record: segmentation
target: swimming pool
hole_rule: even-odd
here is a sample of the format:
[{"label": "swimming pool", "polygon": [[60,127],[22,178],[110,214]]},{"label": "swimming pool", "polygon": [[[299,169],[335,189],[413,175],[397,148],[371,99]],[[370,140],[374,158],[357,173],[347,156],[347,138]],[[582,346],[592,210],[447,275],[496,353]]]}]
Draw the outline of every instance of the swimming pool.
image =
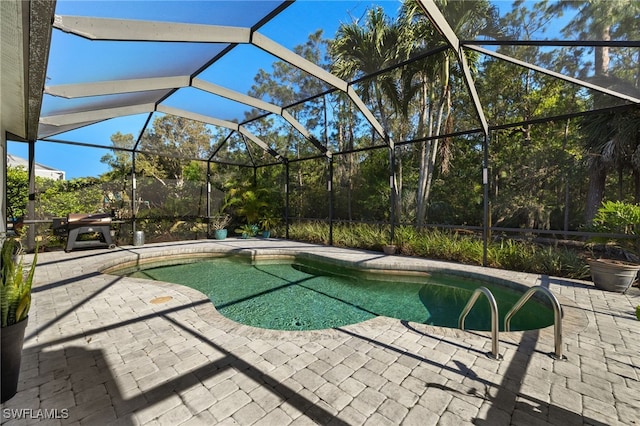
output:
[{"label": "swimming pool", "polygon": [[[141,267],[127,268],[112,273],[185,285],[206,294],[220,313],[231,320],[255,327],[279,330],[310,330],[332,328],[361,322],[381,315],[406,321],[453,328],[458,328],[458,317],[475,289],[481,286],[489,288],[497,300],[501,326],[504,316],[524,292],[487,282],[441,273],[406,274],[398,272],[373,273],[321,262],[288,258],[271,259],[251,258],[243,256],[229,256],[207,259],[151,262]],[[553,324],[553,310],[542,301],[534,299],[526,304],[511,321],[511,330],[523,330],[543,328]],[[485,298],[480,298],[464,322],[467,330],[490,330],[489,304]]]}]

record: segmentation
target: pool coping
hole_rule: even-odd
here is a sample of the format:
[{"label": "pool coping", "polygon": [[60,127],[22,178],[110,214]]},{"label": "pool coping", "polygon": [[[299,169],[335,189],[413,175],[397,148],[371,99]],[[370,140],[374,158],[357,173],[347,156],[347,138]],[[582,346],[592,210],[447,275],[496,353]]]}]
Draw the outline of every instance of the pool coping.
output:
[{"label": "pool coping", "polygon": [[[229,255],[241,255],[256,258],[296,258],[329,263],[339,266],[377,273],[399,272],[408,274],[417,273],[445,273],[473,279],[493,280],[502,285],[530,288],[541,284],[545,276],[410,256],[390,255],[368,250],[346,249],[274,239],[231,239],[221,241],[198,240],[191,242],[182,242],[177,248],[169,243],[159,243],[119,250],[119,257],[107,257],[101,265],[97,265],[97,272],[104,273],[123,264],[138,265],[156,261],[161,257],[193,259]],[[463,339],[491,341],[491,331],[469,331],[404,321],[394,318],[382,316],[358,323],[331,329],[301,331],[291,330],[272,330],[254,327],[238,323],[220,314],[212,303],[199,303],[210,300],[206,295],[190,287],[172,283],[153,281],[155,285],[177,291],[195,302],[194,308],[202,320],[213,324],[227,332],[248,337],[261,337],[279,340],[312,341],[316,339],[333,338],[342,333],[370,328],[379,328],[385,321],[400,322],[417,333]],[[588,318],[584,311],[572,300],[554,292],[562,307],[562,337],[573,337],[587,328]],[[527,341],[540,343],[554,349],[555,341],[554,324],[538,330],[499,332],[500,343],[520,345]],[[586,285],[578,280],[553,278],[553,285]],[[136,278],[125,278],[135,282]],[[254,247],[248,248],[252,243]]]}]

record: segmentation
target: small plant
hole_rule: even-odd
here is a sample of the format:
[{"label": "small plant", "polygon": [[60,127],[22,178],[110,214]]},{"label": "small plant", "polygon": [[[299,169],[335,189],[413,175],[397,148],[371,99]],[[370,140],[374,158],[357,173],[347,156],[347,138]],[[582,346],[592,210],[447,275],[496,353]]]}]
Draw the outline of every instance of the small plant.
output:
[{"label": "small plant", "polygon": [[593,222],[593,227],[595,231],[603,233],[616,234],[624,234],[629,236],[629,238],[616,238],[608,236],[598,237],[593,238],[593,242],[604,243],[613,243],[616,247],[622,251],[622,254],[628,261],[631,254],[637,256],[640,252],[640,205],[616,201],[605,201],[598,210]]},{"label": "small plant", "polygon": [[1,326],[6,327],[19,322],[25,319],[29,312],[31,304],[31,288],[37,260],[37,248],[34,257],[33,262],[25,277],[23,250],[21,244],[13,239],[7,239],[2,243],[1,256],[2,261],[1,278],[0,301],[1,315]]},{"label": "small plant", "polygon": [[226,229],[230,223],[231,221],[231,216],[228,214],[224,213],[214,216],[213,215],[210,219],[210,225],[213,230],[219,230]]},{"label": "small plant", "polygon": [[242,238],[248,238],[256,236],[258,232],[260,229],[258,225],[256,224],[245,224],[240,228],[236,229],[235,232],[241,234]]},{"label": "small plant", "polygon": [[375,236],[379,239],[382,250],[385,254],[395,254],[398,250],[398,246],[395,238],[391,238],[390,233],[386,232],[382,232],[382,233]]},{"label": "small plant", "polygon": [[277,225],[278,221],[278,219],[274,216],[270,214],[266,214],[261,217],[261,218],[259,222],[261,229],[265,231],[269,231],[273,229],[273,227]]},{"label": "small plant", "polygon": [[636,308],[636,313],[635,311],[637,319],[640,321],[640,306],[639,304]]}]

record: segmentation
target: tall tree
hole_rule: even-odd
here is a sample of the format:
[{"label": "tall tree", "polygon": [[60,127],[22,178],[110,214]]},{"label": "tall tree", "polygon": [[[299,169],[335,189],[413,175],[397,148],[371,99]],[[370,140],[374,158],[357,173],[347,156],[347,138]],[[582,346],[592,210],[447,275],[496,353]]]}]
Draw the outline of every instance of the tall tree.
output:
[{"label": "tall tree", "polygon": [[[171,115],[165,115],[156,118],[151,126],[140,140],[135,160],[135,172],[140,180],[137,192],[137,198],[133,203],[133,211],[123,213],[128,214],[138,211],[139,206],[153,207],[165,210],[165,215],[189,215],[202,214],[204,197],[202,184],[204,180],[206,165],[203,160],[209,157],[211,134],[210,129],[203,123]],[[117,132],[110,139],[115,149],[101,158],[101,162],[108,164],[112,169],[105,174],[104,179],[109,180],[111,185],[110,192],[117,193],[120,207],[127,211],[129,187],[129,178],[133,164],[133,155],[130,151],[134,146],[134,135]],[[118,182],[114,188],[114,181]]]},{"label": "tall tree", "polygon": [[[417,62],[366,81],[363,88],[364,100],[371,99],[376,107],[376,111],[386,129],[398,140],[404,140],[414,128],[413,136],[429,138],[443,133],[446,123],[451,121],[453,52],[447,51],[441,54],[431,56],[426,63]],[[357,22],[341,25],[331,50],[335,58],[334,69],[339,75],[352,78],[361,75],[371,74],[444,44],[444,40],[439,36],[416,0],[404,1],[399,18],[391,22],[380,8],[371,9],[363,26]],[[496,10],[486,1],[463,2],[442,0],[438,3],[449,22],[461,38],[472,38],[481,33],[495,34],[494,20],[497,16]],[[447,146],[439,146],[439,139],[429,139],[420,146],[416,201],[416,221],[419,226],[425,222],[431,186],[439,153],[451,152]],[[396,199],[399,204],[402,199],[402,163],[398,164],[396,176]],[[413,115],[417,113],[417,126],[410,125],[415,122]],[[398,204],[395,211],[400,212]]]},{"label": "tall tree", "polygon": [[[428,123],[426,137],[439,135],[451,128],[454,117],[452,110],[452,85],[454,77],[455,52],[448,50],[437,56],[431,74],[425,72],[423,98],[428,100],[427,107],[421,121]],[[496,38],[501,32],[497,29],[498,10],[486,0],[467,2],[441,0],[438,4],[449,25],[460,39],[473,39],[480,35]],[[433,139],[423,145],[417,200],[417,220],[420,225],[426,218],[432,183],[436,168],[436,163],[439,153],[444,170],[450,161],[451,149],[448,145],[452,139]],[[428,41],[436,39],[432,25],[426,26],[426,20],[421,8],[416,7],[416,0],[409,0],[404,5],[404,12],[407,20],[417,21],[419,31],[418,35],[422,33],[427,46],[432,43]],[[474,55],[468,55],[470,66],[475,68]]]},{"label": "tall tree", "polygon": [[[319,94],[329,89],[326,83],[314,76],[284,61],[275,61],[271,71],[260,69],[248,94],[284,107],[290,105],[287,110],[314,138],[322,144],[328,143],[323,136],[326,123],[324,119],[324,102],[322,98],[316,98],[300,104],[295,103],[301,100]],[[277,120],[270,116],[264,119],[252,122],[249,127],[256,130],[256,134],[260,135],[277,151],[290,160],[301,159],[321,154],[317,147],[283,120]],[[290,170],[292,177],[290,203],[293,211],[300,212],[311,210],[315,207],[312,194],[320,194],[326,198],[326,163],[312,161],[304,162],[305,167],[292,166]],[[321,29],[309,35],[305,43],[294,47],[293,51],[305,59],[321,67],[326,68],[326,42]],[[272,183],[262,182],[268,186],[277,186],[276,175],[272,175]],[[257,111],[252,111],[246,118],[251,118]]]},{"label": "tall tree", "polygon": [[139,155],[136,159],[136,172],[141,171],[147,176],[152,177],[166,188],[171,180],[177,189],[181,187],[186,179],[186,173],[189,169],[193,160],[206,158],[210,149],[211,137],[211,132],[204,123],[170,115],[165,115],[155,119],[152,128],[141,138],[139,151],[154,152],[163,155]]},{"label": "tall tree", "polygon": [[[582,0],[549,3],[548,13],[561,15],[568,9],[577,9],[575,16],[563,29],[563,34],[567,37],[605,41],[611,40],[612,36],[619,40],[636,39],[640,33],[638,22],[640,18],[640,2],[621,0]],[[584,129],[587,133],[585,139],[590,161],[589,162],[590,177],[585,212],[585,223],[591,223],[604,197],[608,171],[617,165],[620,178],[620,165],[625,163],[623,156],[628,152],[638,149],[637,134],[632,131],[626,134],[619,132],[628,128],[624,126],[612,126],[609,115],[603,115],[597,124],[592,119]],[[611,68],[611,54],[609,46],[595,46],[594,51],[594,80],[602,85],[610,87],[620,86],[615,70]],[[640,199],[640,169],[632,168],[636,184],[636,200]],[[594,107],[606,107],[609,101],[606,97],[601,95],[594,98]],[[638,76],[629,81],[638,90]],[[601,131],[591,132],[602,128],[602,125],[609,129],[605,134]],[[638,57],[635,68],[640,61],[640,53]]]},{"label": "tall tree", "polygon": [[[382,8],[376,7],[369,10],[363,24],[356,20],[348,24],[341,24],[335,38],[330,45],[330,52],[333,58],[332,71],[340,77],[352,80],[362,76],[372,75],[383,69],[388,68],[410,57],[413,40],[410,26],[406,26],[398,21],[391,21],[385,14]],[[396,82],[400,79],[398,70],[364,80],[359,85],[362,99],[373,107],[373,111],[387,132],[397,141],[405,138],[409,120],[398,119],[402,111],[401,105],[409,103],[402,95],[412,96],[405,91],[406,87]],[[394,193],[396,216],[401,213],[402,175],[402,163],[398,162],[394,175]]]},{"label": "tall tree", "polygon": [[[492,223],[499,226],[535,228],[563,227],[561,212],[569,211],[565,195],[568,172],[572,158],[580,158],[575,135],[576,121],[555,123],[531,124],[532,120],[547,116],[552,116],[584,109],[585,104],[578,95],[578,87],[523,67],[489,57],[481,66],[483,78],[477,82],[478,90],[483,95],[483,104],[488,121],[497,125],[522,122],[529,123],[501,131],[493,132],[491,140],[490,165]],[[516,4],[512,11],[500,18],[505,37],[520,40],[531,40],[547,26],[548,17],[537,4],[531,10],[523,4]],[[500,46],[498,52],[550,69],[562,69],[569,72],[575,72],[573,58],[562,50],[545,51],[533,46]],[[571,185],[574,190],[570,201],[578,201],[581,185]],[[578,182],[582,174],[574,168],[569,177]]]},{"label": "tall tree", "polygon": [[134,145],[134,139],[132,134],[122,134],[121,132],[117,132],[111,136],[110,139],[114,149],[101,157],[100,161],[110,167],[110,170],[105,173],[105,178],[109,180],[114,180],[123,178],[131,173],[132,161],[132,154],[130,151]]}]

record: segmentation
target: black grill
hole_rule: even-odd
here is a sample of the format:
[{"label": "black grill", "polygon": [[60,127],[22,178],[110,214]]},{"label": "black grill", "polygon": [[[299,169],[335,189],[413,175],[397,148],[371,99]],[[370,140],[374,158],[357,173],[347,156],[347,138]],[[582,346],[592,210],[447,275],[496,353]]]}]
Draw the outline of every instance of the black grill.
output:
[{"label": "black grill", "polygon": [[[53,231],[55,235],[62,236],[67,236],[66,252],[79,248],[102,247],[115,248],[111,236],[111,227],[112,219],[110,214],[103,213],[95,214],[68,214],[66,219],[62,218],[53,218]],[[94,234],[98,234],[98,239],[88,240],[77,240],[83,234]]]}]

